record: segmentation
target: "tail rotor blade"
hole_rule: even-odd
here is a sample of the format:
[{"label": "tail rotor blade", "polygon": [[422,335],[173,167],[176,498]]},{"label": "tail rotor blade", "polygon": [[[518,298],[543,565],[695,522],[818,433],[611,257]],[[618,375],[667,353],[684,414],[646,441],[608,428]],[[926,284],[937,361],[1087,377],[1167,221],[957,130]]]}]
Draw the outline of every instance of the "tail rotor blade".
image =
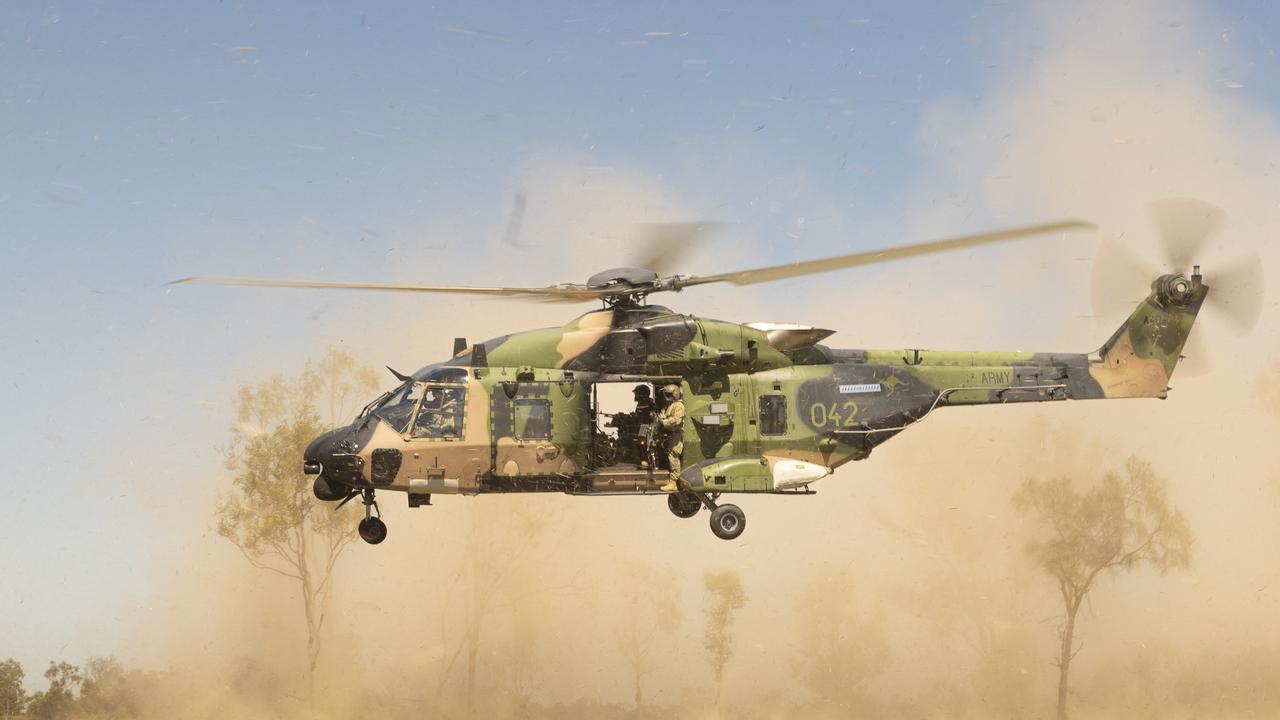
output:
[{"label": "tail rotor blade", "polygon": [[1146,294],[1153,275],[1117,241],[1111,240],[1100,243],[1093,262],[1091,282],[1091,295],[1095,317],[1109,319],[1113,316],[1131,312],[1133,308]]},{"label": "tail rotor blade", "polygon": [[1154,202],[1151,207],[1152,217],[1157,228],[1165,259],[1170,269],[1176,271],[1187,271],[1192,262],[1200,256],[1200,251],[1223,223],[1224,212],[1212,204],[1193,198],[1170,198]]},{"label": "tail rotor blade", "polygon": [[1239,334],[1247,334],[1255,327],[1261,313],[1264,297],[1264,277],[1260,259],[1255,255],[1230,264],[1206,276],[1206,282],[1210,288],[1207,304]]}]

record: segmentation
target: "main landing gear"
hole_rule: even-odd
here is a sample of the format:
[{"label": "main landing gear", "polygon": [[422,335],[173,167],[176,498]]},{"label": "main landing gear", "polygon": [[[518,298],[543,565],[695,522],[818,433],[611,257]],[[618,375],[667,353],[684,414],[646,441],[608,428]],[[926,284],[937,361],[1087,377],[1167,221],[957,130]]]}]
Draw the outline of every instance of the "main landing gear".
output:
[{"label": "main landing gear", "polygon": [[681,518],[690,518],[696,515],[701,507],[705,505],[711,512],[710,525],[712,532],[718,537],[725,540],[733,540],[740,536],[745,529],[746,523],[745,515],[740,508],[732,504],[719,505],[715,502],[720,493],[696,493],[686,490],[681,490],[667,496],[668,506],[672,513]]},{"label": "main landing gear", "polygon": [[[360,497],[365,509],[365,518],[358,524],[358,533],[365,542],[375,545],[385,541],[389,530],[380,517],[380,512],[375,497],[375,492],[373,488],[365,488],[363,489],[352,489],[335,509],[340,508],[355,497]],[[377,516],[372,515],[376,510]]]},{"label": "main landing gear", "polygon": [[674,515],[681,518],[690,518],[696,515],[701,508],[702,504],[700,497],[695,493],[687,491],[680,491],[668,494],[667,499],[669,508]]}]

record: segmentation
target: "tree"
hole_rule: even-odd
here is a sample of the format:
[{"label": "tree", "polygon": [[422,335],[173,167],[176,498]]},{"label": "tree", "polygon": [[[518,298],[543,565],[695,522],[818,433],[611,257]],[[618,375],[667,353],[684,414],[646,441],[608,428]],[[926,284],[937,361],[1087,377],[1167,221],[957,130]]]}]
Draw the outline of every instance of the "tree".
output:
[{"label": "tree", "polygon": [[799,645],[796,667],[799,678],[818,703],[840,710],[841,714],[858,715],[872,714],[871,701],[863,686],[867,681],[880,674],[886,665],[890,650],[879,623],[856,612],[854,585],[849,573],[841,571],[834,573],[823,573],[810,582],[801,594],[798,606],[805,610],[797,619],[799,627],[796,635]]},{"label": "tree", "polygon": [[[234,490],[220,502],[216,512],[218,533],[232,542],[253,566],[296,581],[301,596],[307,633],[307,666],[312,684],[321,651],[321,638],[333,570],[344,549],[353,539],[355,505],[336,513],[331,506],[316,501],[312,493],[313,478],[302,473],[302,459],[305,448],[317,436],[336,425],[352,399],[376,390],[376,375],[360,366],[347,354],[331,347],[318,365],[308,364],[300,376],[290,380],[279,374],[255,386],[242,386],[235,403],[237,421],[226,454],[228,469],[234,471]],[[316,408],[317,400],[323,400],[331,413],[323,421]]]},{"label": "tree", "polygon": [[[1007,542],[1016,508],[995,509],[998,502],[1007,502],[1011,491],[1023,479],[1011,465],[977,482],[939,482],[938,474],[908,475],[903,480],[916,483],[918,492],[927,494],[929,502],[913,503],[909,514],[872,512],[872,517],[907,544],[908,562],[918,569],[911,581],[894,589],[894,606],[928,625],[934,655],[948,658],[955,668],[971,667],[968,679],[954,672],[950,692],[929,693],[938,713],[957,715],[972,714],[990,718],[1024,718],[1033,715],[1039,699],[1036,694],[1045,674],[1039,663],[1040,649],[1036,640],[1044,610],[1036,610],[1030,583],[1020,581],[1038,571],[1020,547]],[[955,453],[974,441],[973,437],[950,438]],[[801,622],[807,622],[812,614],[807,607]],[[1059,438],[1054,448],[1065,445]]]},{"label": "tree", "polygon": [[60,720],[69,716],[74,709],[77,692],[83,680],[80,668],[65,662],[51,662],[44,674],[49,683],[48,689],[33,696],[27,707],[29,716],[41,720]]},{"label": "tree", "polygon": [[711,658],[716,687],[715,703],[719,705],[725,667],[732,657],[734,639],[731,629],[736,611],[743,607],[747,599],[737,572],[732,569],[718,572],[708,572],[704,577],[705,588],[712,596],[712,603],[705,608],[706,622],[704,645]]},{"label": "tree", "polygon": [[133,718],[139,714],[139,704],[136,689],[130,681],[130,676],[113,657],[91,657],[86,661],[78,706],[80,713],[102,718]]},{"label": "tree", "polygon": [[329,347],[312,376],[317,383],[317,394],[319,399],[324,401],[329,424],[335,426],[339,423],[347,421],[351,413],[366,402],[368,394],[379,386],[379,376],[373,368],[361,365],[348,353]]},{"label": "tree", "polygon": [[26,703],[26,695],[23,685],[25,674],[23,667],[17,660],[11,658],[0,662],[0,716],[7,720],[12,717],[23,713]]},{"label": "tree", "polygon": [[1108,472],[1094,488],[1079,491],[1068,477],[1060,477],[1045,481],[1028,479],[1014,497],[1015,505],[1044,524],[1044,537],[1030,541],[1026,548],[1035,561],[1057,581],[1064,608],[1056,666],[1059,670],[1057,715],[1060,720],[1067,718],[1068,679],[1071,663],[1081,648],[1075,644],[1074,637],[1079,609],[1103,572],[1133,571],[1146,564],[1164,574],[1170,569],[1188,567],[1193,539],[1185,516],[1168,502],[1166,480],[1156,474],[1149,463],[1129,458],[1123,476]]},{"label": "tree", "polygon": [[653,654],[661,635],[671,633],[679,628],[683,620],[679,610],[681,593],[674,571],[648,564],[634,563],[622,569],[623,621],[615,629],[618,650],[626,661],[634,679],[634,700],[637,710],[643,706],[643,680],[659,666]]},{"label": "tree", "polygon": [[441,613],[442,637],[449,631],[461,631],[447,660],[440,665],[435,692],[435,704],[439,706],[446,687],[465,652],[464,703],[467,717],[474,714],[480,655],[484,630],[492,615],[506,603],[524,602],[528,598],[513,596],[511,590],[521,574],[531,569],[530,558],[539,555],[541,541],[549,524],[547,517],[524,503],[504,503],[496,498],[496,503],[479,504],[471,508],[470,534],[462,549],[461,561],[444,595],[462,604],[456,612]]}]

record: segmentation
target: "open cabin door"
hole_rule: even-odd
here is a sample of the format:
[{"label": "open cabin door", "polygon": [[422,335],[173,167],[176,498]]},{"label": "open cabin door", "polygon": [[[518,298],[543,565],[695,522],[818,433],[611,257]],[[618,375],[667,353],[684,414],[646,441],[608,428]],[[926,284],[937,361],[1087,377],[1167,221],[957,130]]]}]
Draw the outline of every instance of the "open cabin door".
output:
[{"label": "open cabin door", "polygon": [[654,450],[660,443],[655,423],[657,404],[654,399],[661,389],[653,383],[633,381],[599,382],[592,385],[592,458],[591,467],[595,469],[621,466],[636,469],[661,468],[663,460],[655,457]]}]

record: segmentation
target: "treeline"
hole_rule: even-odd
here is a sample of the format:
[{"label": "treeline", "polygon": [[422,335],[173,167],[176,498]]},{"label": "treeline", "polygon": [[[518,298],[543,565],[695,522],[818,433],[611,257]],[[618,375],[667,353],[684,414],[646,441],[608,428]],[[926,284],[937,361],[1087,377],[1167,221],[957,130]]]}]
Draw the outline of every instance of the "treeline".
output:
[{"label": "treeline", "polygon": [[62,661],[51,661],[43,674],[48,684],[47,689],[29,694],[24,688],[25,670],[19,662],[11,658],[0,663],[0,717],[6,719],[24,717],[42,720],[59,720],[63,718],[135,718],[140,712],[139,697],[150,680],[145,674],[126,670],[112,657],[91,657],[81,666]]}]

